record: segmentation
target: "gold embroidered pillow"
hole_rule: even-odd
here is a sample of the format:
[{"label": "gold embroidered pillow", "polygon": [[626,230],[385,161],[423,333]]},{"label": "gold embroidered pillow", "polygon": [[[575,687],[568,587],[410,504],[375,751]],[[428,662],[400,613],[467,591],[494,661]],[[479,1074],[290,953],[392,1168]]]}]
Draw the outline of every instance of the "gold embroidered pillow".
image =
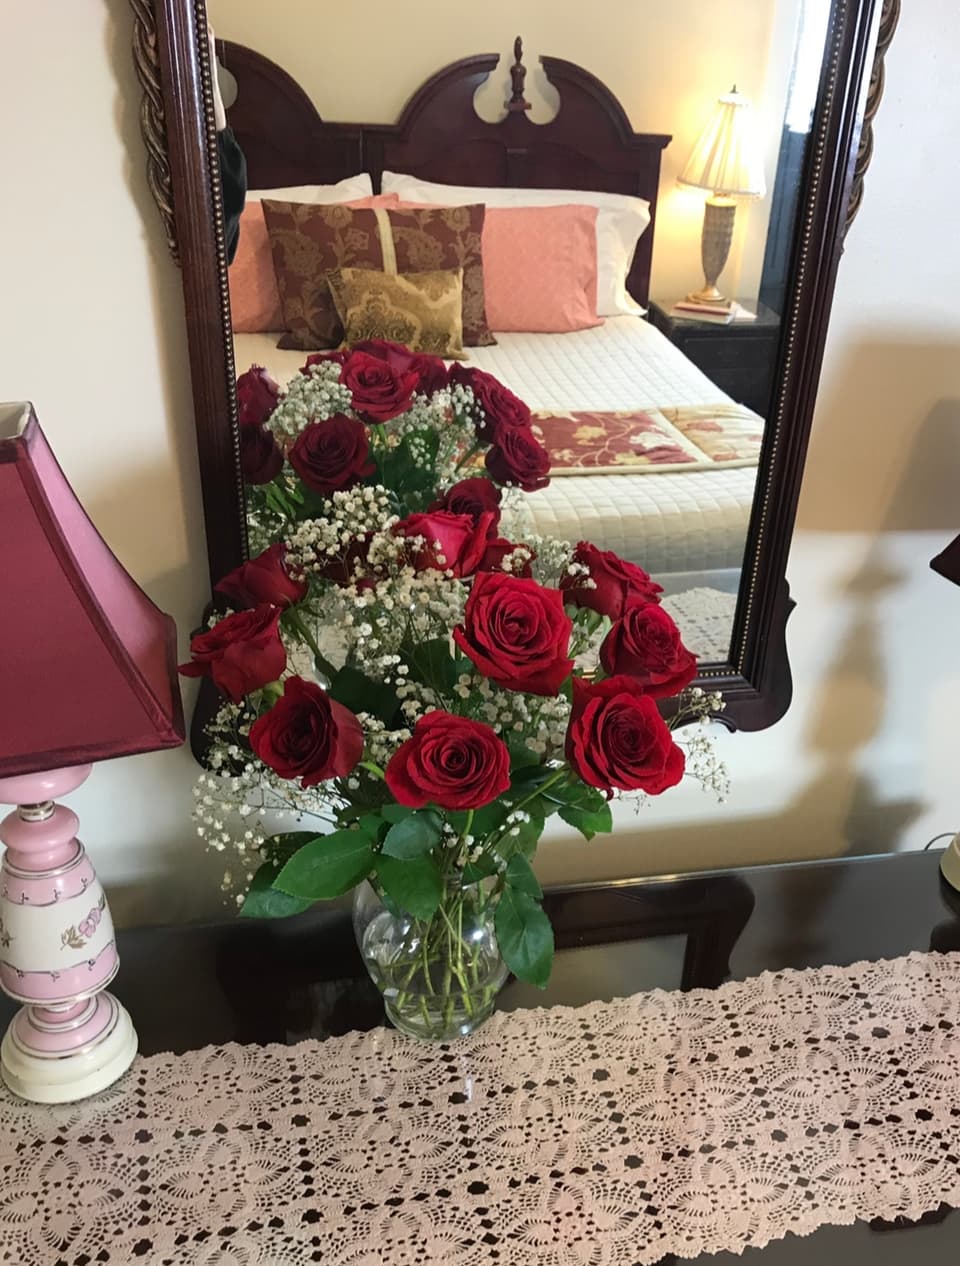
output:
[{"label": "gold embroidered pillow", "polygon": [[326,273],[328,286],[344,329],[346,345],[372,339],[384,339],[404,345],[412,351],[450,359],[464,359],[462,310],[463,292],[463,270],[459,269],[409,273],[387,273],[364,268],[344,267]]}]

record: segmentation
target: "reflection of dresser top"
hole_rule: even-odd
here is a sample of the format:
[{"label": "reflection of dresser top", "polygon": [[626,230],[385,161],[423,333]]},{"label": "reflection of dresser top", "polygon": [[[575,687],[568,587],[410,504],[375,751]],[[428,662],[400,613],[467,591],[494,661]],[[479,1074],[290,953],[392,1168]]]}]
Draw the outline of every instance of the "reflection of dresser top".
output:
[{"label": "reflection of dresser top", "polygon": [[732,321],[728,324],[675,318],[668,313],[672,303],[650,302],[648,320],[656,327],[723,391],[737,401],[763,415],[768,412],[779,343],[781,316],[765,305],[741,299],[743,307],[758,313],[755,321]]}]

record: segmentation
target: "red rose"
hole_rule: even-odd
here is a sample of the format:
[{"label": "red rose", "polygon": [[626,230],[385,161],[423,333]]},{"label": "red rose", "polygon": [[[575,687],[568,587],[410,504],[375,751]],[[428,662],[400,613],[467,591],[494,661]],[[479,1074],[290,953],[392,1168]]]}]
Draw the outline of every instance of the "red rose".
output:
[{"label": "red rose", "polygon": [[429,511],[446,510],[456,514],[468,514],[476,521],[483,512],[493,512],[495,516],[491,524],[491,534],[500,522],[500,512],[501,492],[492,481],[484,477],[475,477],[462,480],[451,486],[443,496],[431,504]]},{"label": "red rose", "polygon": [[395,371],[384,361],[367,353],[354,351],[350,354],[341,369],[340,382],[350,390],[354,409],[368,423],[382,423],[408,411],[419,381],[418,376],[413,370]]},{"label": "red rose", "polygon": [[314,567],[316,574],[341,586],[345,586],[361,579],[368,569],[368,558],[372,531],[360,536],[351,538],[339,555],[328,555]]},{"label": "red rose", "polygon": [[374,473],[376,467],[369,457],[369,438],[367,430],[361,422],[344,414],[337,414],[328,419],[309,423],[298,436],[288,454],[288,460],[305,485],[316,492],[325,495],[354,486]]},{"label": "red rose", "polygon": [[[498,537],[487,540],[485,552],[476,570],[480,572],[501,572],[506,570],[503,565],[505,559],[513,554],[518,548],[517,544]],[[530,559],[524,563],[518,570],[513,568],[509,569],[509,574],[528,578],[532,577],[531,561],[537,556],[530,550]]]},{"label": "red rose", "polygon": [[336,364],[342,367],[350,354],[341,350],[311,353],[300,370],[301,374],[306,375],[311,367],[316,364]]},{"label": "red rose", "polygon": [[[639,602],[657,603],[662,589],[642,568],[621,558],[613,552],[601,550],[588,542],[581,541],[574,552],[573,561],[589,568],[589,578],[579,575],[563,577],[560,583],[566,601],[580,607],[584,607],[616,620],[629,605]],[[588,579],[594,582],[590,588],[584,583]]]},{"label": "red rose", "polygon": [[455,642],[485,676],[503,688],[545,695],[554,695],[573,668],[573,661],[568,655],[572,621],[565,611],[560,591],[541,587],[536,581],[488,571],[476,577],[466,604],[463,625],[453,630]]},{"label": "red rose", "polygon": [[286,569],[284,558],[285,546],[279,542],[272,545],[258,556],[248,561],[229,573],[215,586],[215,590],[224,596],[237,608],[251,607],[266,603],[282,608],[301,601],[307,592],[307,583],[291,579]]},{"label": "red rose", "polygon": [[485,371],[456,363],[450,368],[449,375],[450,383],[463,385],[472,391],[476,405],[475,427],[478,438],[487,443],[497,443],[501,429],[529,425],[531,416],[529,407],[495,377]]},{"label": "red rose", "polygon": [[263,366],[254,365],[237,379],[236,386],[238,405],[238,421],[240,426],[260,426],[268,419],[278,404],[280,387]]},{"label": "red rose", "polygon": [[426,543],[421,548],[410,551],[410,561],[415,570],[451,570],[456,577],[466,577],[474,572],[483,555],[494,518],[493,512],[483,512],[476,521],[469,514],[456,514],[443,510],[413,514],[395,524],[392,530],[395,535],[403,538],[422,537]]},{"label": "red rose", "polygon": [[250,745],[259,759],[285,779],[300,779],[302,787],[309,787],[329,779],[345,777],[353,771],[362,756],[364,744],[363,730],[356,716],[317,685],[297,676],[286,680],[283,696],[250,727]]},{"label": "red rose", "polygon": [[465,810],[478,808],[490,803],[509,788],[510,754],[502,739],[487,725],[440,711],[434,711],[419,719],[411,737],[399,747],[385,768],[386,785],[399,804],[416,809],[430,803],[446,810]]},{"label": "red rose", "polygon": [[615,789],[626,791],[640,790],[654,796],[679,783],[684,771],[684,754],[676,744],[653,699],[635,679],[619,675],[596,683],[589,683],[575,676],[573,680],[573,706],[566,738],[566,756],[574,770],[584,782],[609,794]]},{"label": "red rose", "polygon": [[271,482],[283,469],[283,455],[272,433],[263,427],[251,424],[240,426],[239,436],[241,471],[244,482],[251,485],[261,485]]},{"label": "red rose", "polygon": [[418,377],[417,391],[428,396],[448,385],[449,371],[441,358],[420,353],[414,353],[404,346],[387,340],[372,339],[358,342],[353,345],[353,350],[363,352],[386,362],[395,373],[414,371]]},{"label": "red rose", "polygon": [[226,616],[208,631],[195,635],[191,640],[192,662],[179,666],[180,674],[189,677],[211,677],[215,685],[235,703],[241,702],[244,696],[278,679],[286,666],[286,654],[279,632],[280,609],[263,603],[250,611],[242,611]]},{"label": "red rose", "polygon": [[697,671],[696,657],[682,644],[679,630],[670,615],[659,605],[644,603],[628,607],[612,626],[600,649],[600,661],[607,674],[629,674],[652,698],[677,695],[695,678]]},{"label": "red rose", "polygon": [[529,494],[549,485],[550,455],[529,426],[499,427],[496,441],[486,454],[485,464],[492,477],[499,483],[516,485]]}]

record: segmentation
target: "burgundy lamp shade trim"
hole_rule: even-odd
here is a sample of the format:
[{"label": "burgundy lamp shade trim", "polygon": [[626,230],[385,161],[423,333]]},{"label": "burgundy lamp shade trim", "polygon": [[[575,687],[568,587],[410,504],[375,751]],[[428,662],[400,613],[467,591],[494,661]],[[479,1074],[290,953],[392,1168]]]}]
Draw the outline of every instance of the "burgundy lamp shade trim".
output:
[{"label": "burgundy lamp shade trim", "polygon": [[0,549],[2,556],[0,643],[0,778],[181,745],[186,731],[176,673],[176,632],[173,620],[161,612],[126,572],[83,511],[45,439],[31,404],[0,404]]},{"label": "burgundy lamp shade trim", "polygon": [[960,535],[950,545],[931,561],[930,567],[939,574],[956,584],[960,585]]}]

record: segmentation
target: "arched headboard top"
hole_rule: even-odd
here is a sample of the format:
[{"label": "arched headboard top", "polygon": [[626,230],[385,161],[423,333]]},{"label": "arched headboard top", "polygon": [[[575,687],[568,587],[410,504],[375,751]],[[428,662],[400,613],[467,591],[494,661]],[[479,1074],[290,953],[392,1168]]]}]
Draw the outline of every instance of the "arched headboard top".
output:
[{"label": "arched headboard top", "polygon": [[543,57],[540,65],[561,98],[557,114],[546,123],[532,122],[523,93],[525,70],[519,36],[515,43],[504,117],[492,122],[479,117],[473,104],[477,91],[499,65],[498,54],[478,54],[445,66],[423,83],[411,97],[395,124],[325,123],[302,88],[286,71],[251,49],[224,41],[217,44],[221,62],[237,81],[237,98],[227,115],[247,159],[250,187],[264,188],[332,182],[366,170],[379,190],[383,170],[393,170],[443,184],[516,188],[550,188],[621,193],[642,197],[650,204],[651,224],[640,240],[627,285],[641,304],[648,298],[661,155],[670,136],[635,132],[619,100],[600,80],[579,65],[557,58]]}]

